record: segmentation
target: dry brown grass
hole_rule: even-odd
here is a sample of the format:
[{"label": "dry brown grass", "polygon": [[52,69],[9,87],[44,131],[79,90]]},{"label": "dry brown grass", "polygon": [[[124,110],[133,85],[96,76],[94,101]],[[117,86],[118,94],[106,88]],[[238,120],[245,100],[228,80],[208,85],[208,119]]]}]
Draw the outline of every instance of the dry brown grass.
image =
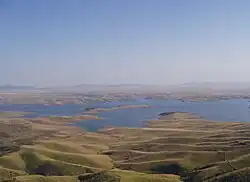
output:
[{"label": "dry brown grass", "polygon": [[[189,176],[195,172],[197,176],[201,175],[199,181],[211,179],[216,175],[220,175],[233,170],[232,165],[238,170],[246,167],[250,167],[250,163],[243,161],[248,161],[248,154],[250,151],[250,124],[237,122],[221,122],[209,121],[188,113],[173,113],[162,117],[157,120],[148,122],[148,128],[115,128],[103,130],[102,132],[118,138],[120,140],[111,146],[111,150],[104,151],[105,154],[110,155],[115,162],[116,166],[122,169],[128,169],[143,172],[170,173],[175,173],[185,177]],[[173,165],[177,169],[173,172]],[[198,180],[195,177],[190,180]]]},{"label": "dry brown grass", "polygon": [[[26,152],[27,160],[25,163],[32,161],[32,157],[37,156],[38,159],[36,165],[41,165],[45,162],[49,162],[49,165],[54,167],[65,175],[77,175],[83,172],[105,169],[115,175],[119,175],[123,181],[150,180],[146,173],[161,173],[161,175],[155,175],[157,180],[162,181],[171,179],[164,179],[162,174],[174,174],[182,176],[187,181],[203,181],[224,178],[249,167],[250,163],[249,153],[250,151],[250,124],[246,123],[209,121],[199,118],[198,116],[186,113],[173,113],[150,122],[146,128],[114,128],[104,129],[100,132],[96,133],[87,132],[72,126],[65,126],[64,124],[69,122],[70,117],[63,118],[51,117],[45,119],[50,121],[46,123],[42,123],[30,122],[34,144],[28,146],[24,144],[20,144],[21,152]],[[13,175],[19,175],[18,171],[24,172],[24,165],[17,153],[5,155],[0,159],[0,165],[6,176],[11,170]],[[7,132],[9,138],[24,136],[25,132],[20,135],[19,130],[15,130],[14,135],[9,136],[10,132]],[[111,170],[114,162],[115,167],[125,170],[132,170],[137,172],[130,172]],[[177,182],[180,179],[175,178]],[[64,167],[65,171],[61,171]],[[12,122],[15,120],[8,120]],[[56,122],[61,124],[54,124]]]}]

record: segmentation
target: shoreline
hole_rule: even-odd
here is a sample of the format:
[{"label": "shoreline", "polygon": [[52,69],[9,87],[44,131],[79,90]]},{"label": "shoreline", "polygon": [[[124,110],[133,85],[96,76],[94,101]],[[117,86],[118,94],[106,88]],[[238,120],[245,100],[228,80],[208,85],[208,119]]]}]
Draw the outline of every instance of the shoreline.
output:
[{"label": "shoreline", "polygon": [[143,108],[149,108],[152,106],[146,105],[123,105],[121,106],[114,107],[108,108],[86,108],[84,112],[84,113],[89,114],[96,114],[101,112],[112,111],[118,110],[121,109],[128,109]]},{"label": "shoreline", "polygon": [[93,115],[89,115],[85,114],[87,115],[68,116],[49,116],[43,117],[27,118],[23,118],[34,123],[48,124],[55,125],[62,125],[69,124],[82,121],[91,120],[100,120],[104,119],[98,116]]}]

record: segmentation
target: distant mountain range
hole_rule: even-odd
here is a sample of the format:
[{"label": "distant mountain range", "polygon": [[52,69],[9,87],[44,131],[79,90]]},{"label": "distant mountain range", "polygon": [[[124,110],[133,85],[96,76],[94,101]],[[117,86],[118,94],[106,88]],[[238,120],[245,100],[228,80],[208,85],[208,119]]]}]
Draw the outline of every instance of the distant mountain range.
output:
[{"label": "distant mountain range", "polygon": [[9,85],[0,85],[0,92],[11,92],[9,93],[14,92],[42,92],[46,89],[42,88],[41,88],[33,86],[17,85],[11,85],[7,84]]},{"label": "distant mountain range", "polygon": [[186,83],[179,85],[181,86],[187,87],[191,87],[208,88],[219,88],[223,89],[221,88],[228,89],[237,89],[250,88],[250,82],[188,82],[190,83]]},{"label": "distant mountain range", "polygon": [[56,87],[40,87],[20,85],[0,85],[0,92],[100,92],[105,91],[103,92],[107,92],[138,91],[191,91],[189,90],[196,91],[200,91],[208,89],[217,90],[250,90],[250,82],[220,82],[222,83],[216,82],[188,82],[190,83],[167,85],[154,85],[132,84],[112,84],[108,85],[100,84],[84,84],[72,86]]},{"label": "distant mountain range", "polygon": [[35,87],[31,86],[24,86],[10,85],[6,84],[8,85],[0,85],[0,90],[9,90],[24,89],[35,89]]}]

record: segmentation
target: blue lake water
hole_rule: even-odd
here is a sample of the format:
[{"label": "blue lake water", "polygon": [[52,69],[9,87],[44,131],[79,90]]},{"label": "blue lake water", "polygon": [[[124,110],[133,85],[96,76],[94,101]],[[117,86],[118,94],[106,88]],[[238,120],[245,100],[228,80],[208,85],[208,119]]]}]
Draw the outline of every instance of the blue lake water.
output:
[{"label": "blue lake water", "polygon": [[95,114],[105,119],[101,120],[92,120],[76,122],[75,125],[88,129],[90,131],[94,131],[101,128],[113,126],[134,127],[139,127],[143,126],[144,121],[157,118],[159,113],[166,112],[190,112],[201,116],[207,119],[221,121],[237,121],[250,122],[250,110],[248,107],[250,103],[248,100],[241,99],[223,100],[214,101],[198,102],[191,102],[187,101],[183,102],[178,100],[154,100],[138,99],[135,101],[125,101],[104,103],[100,103],[81,105],[22,105],[0,105],[0,111],[20,111],[33,112],[25,117],[32,117],[54,115],[61,116],[70,115],[68,116],[83,114],[85,108],[109,108],[118,106],[123,105],[136,105],[147,104],[151,107],[147,108],[136,108],[122,109],[110,111],[107,111]]}]

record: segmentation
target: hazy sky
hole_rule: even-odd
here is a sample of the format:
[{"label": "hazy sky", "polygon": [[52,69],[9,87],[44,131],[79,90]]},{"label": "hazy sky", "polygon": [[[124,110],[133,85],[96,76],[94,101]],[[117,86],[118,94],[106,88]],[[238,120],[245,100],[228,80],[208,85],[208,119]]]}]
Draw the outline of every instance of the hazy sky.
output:
[{"label": "hazy sky", "polygon": [[214,81],[250,81],[250,0],[244,0],[112,0],[0,0],[0,84],[39,85],[69,85],[94,83],[111,84],[167,84],[189,82]]}]

